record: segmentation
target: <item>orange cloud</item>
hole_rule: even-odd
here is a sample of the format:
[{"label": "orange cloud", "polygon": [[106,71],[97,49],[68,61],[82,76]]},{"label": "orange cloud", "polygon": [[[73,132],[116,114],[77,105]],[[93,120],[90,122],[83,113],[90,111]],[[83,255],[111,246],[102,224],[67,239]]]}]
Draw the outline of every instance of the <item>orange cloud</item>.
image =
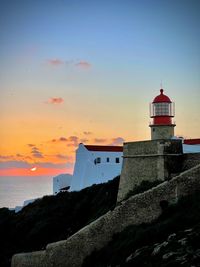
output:
[{"label": "orange cloud", "polygon": [[80,61],[74,65],[82,69],[87,69],[91,68],[91,64],[89,62],[85,61]]},{"label": "orange cloud", "polygon": [[35,146],[31,148],[31,153],[33,157],[38,158],[43,158],[43,155],[41,151],[39,151],[39,149]]},{"label": "orange cloud", "polygon": [[64,137],[60,137],[59,140],[59,141],[64,142],[68,141],[66,140],[68,139]]},{"label": "orange cloud", "polygon": [[61,137],[57,139],[55,138],[50,141],[53,143],[62,142],[66,142],[69,140],[65,137]]},{"label": "orange cloud", "polygon": [[33,144],[27,144],[27,146],[32,147],[36,146]]},{"label": "orange cloud", "polygon": [[63,61],[59,59],[49,59],[48,62],[49,65],[52,66],[56,67],[64,64],[64,61]]},{"label": "orange cloud", "polygon": [[94,141],[94,143],[104,143],[108,140],[107,139],[99,138],[95,138]]},{"label": "orange cloud", "polygon": [[119,145],[122,145],[124,142],[125,141],[124,138],[120,137],[116,137],[118,138],[113,138],[112,141],[112,143],[108,145],[117,145],[115,146]]},{"label": "orange cloud", "polygon": [[117,137],[112,139],[112,143],[108,145],[115,146],[122,146],[125,140],[123,140],[125,139],[121,137]]},{"label": "orange cloud", "polygon": [[79,142],[79,138],[76,136],[71,136],[67,139],[70,141],[71,141],[74,146],[78,146]]},{"label": "orange cloud", "polygon": [[60,97],[54,97],[50,98],[47,102],[44,103],[51,104],[60,104],[64,102],[64,99]]},{"label": "orange cloud", "polygon": [[92,134],[92,132],[88,131],[84,131],[83,134],[87,136]]},{"label": "orange cloud", "polygon": [[12,155],[0,155],[0,160],[4,160],[13,159],[15,157]]}]

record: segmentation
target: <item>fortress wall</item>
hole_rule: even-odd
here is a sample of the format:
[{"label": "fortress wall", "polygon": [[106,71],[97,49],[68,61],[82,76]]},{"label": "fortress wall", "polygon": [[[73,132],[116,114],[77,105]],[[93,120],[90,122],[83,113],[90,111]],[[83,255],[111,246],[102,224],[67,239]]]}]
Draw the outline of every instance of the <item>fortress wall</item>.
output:
[{"label": "fortress wall", "polygon": [[12,259],[12,267],[57,267],[81,267],[82,263],[86,256],[90,255],[95,249],[100,249],[112,239],[113,234],[120,232],[130,225],[138,225],[142,223],[146,223],[151,222],[157,218],[161,214],[160,201],[165,200],[172,202],[177,201],[178,198],[192,193],[197,190],[200,191],[200,165],[198,165],[176,177],[169,181],[166,181],[154,188],[143,193],[131,197],[127,200],[122,202],[112,211],[110,211],[73,235],[66,240],[50,244],[47,247],[45,251],[21,254],[14,255]]},{"label": "fortress wall", "polygon": [[123,200],[128,196],[126,195],[143,181],[154,181],[159,180],[163,181],[171,179],[171,174],[175,172],[175,171],[180,172],[181,168],[182,146],[181,140],[156,140],[124,143],[123,157],[124,157],[121,175],[117,200],[119,202]]},{"label": "fortress wall", "polygon": [[13,256],[11,266],[20,267],[48,267],[48,264],[46,259],[46,255],[45,251],[35,251],[37,252],[23,253],[17,254]]},{"label": "fortress wall", "polygon": [[188,154],[184,154],[183,157],[183,171],[187,170],[199,164],[200,164],[200,153],[186,153]]}]

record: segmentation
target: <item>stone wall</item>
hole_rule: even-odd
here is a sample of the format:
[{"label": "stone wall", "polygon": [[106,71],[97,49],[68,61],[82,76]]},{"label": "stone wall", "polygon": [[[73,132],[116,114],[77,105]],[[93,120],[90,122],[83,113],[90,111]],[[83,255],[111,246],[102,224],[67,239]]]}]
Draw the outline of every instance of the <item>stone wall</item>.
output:
[{"label": "stone wall", "polygon": [[189,169],[199,164],[200,164],[200,153],[187,153],[189,154],[184,154],[183,156],[182,171],[188,170]]},{"label": "stone wall", "polygon": [[122,202],[112,211],[110,211],[98,219],[82,229],[66,240],[50,244],[47,246],[45,251],[21,254],[14,255],[12,259],[12,267],[80,267],[86,256],[90,255],[92,251],[100,249],[108,243],[112,238],[113,234],[120,232],[130,225],[137,225],[143,223],[149,223],[156,219],[161,214],[160,201],[165,200],[172,202],[177,201],[178,197],[190,194],[197,190],[200,191],[200,165],[198,165],[187,171],[169,181],[166,181],[154,188],[143,193],[131,197],[127,200]]},{"label": "stone wall", "polygon": [[173,124],[171,125],[150,125],[151,129],[151,140],[164,139],[172,139],[170,138],[174,137],[174,129],[175,125]]},{"label": "stone wall", "polygon": [[146,141],[134,142],[125,143],[123,149],[123,162],[117,201],[119,202],[126,198],[127,194],[137,186],[143,181],[168,180],[171,178],[171,174],[175,172],[175,171],[180,172],[181,168],[181,161],[180,157],[182,156],[182,142],[179,140],[154,140],[150,141]]}]

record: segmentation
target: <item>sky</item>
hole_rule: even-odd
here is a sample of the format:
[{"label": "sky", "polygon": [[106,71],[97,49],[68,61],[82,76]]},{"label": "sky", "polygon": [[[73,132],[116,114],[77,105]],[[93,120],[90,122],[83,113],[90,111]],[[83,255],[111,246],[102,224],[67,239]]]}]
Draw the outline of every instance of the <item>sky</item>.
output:
[{"label": "sky", "polygon": [[175,119],[176,125],[175,134],[187,138],[200,138],[200,0],[88,0],[13,0],[0,0],[0,121],[1,125],[0,136],[0,176],[50,175],[54,176],[60,173],[73,173],[75,153],[79,143],[103,145],[122,145],[124,141],[150,140],[149,115],[149,104],[159,92],[161,82],[165,93],[175,102],[176,114]]}]

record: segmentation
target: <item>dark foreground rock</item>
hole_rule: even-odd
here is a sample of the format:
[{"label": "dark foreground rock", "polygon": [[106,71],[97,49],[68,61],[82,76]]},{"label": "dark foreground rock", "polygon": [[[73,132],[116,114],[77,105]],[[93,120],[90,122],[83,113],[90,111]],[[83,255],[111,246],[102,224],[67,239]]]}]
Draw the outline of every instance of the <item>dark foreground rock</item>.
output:
[{"label": "dark foreground rock", "polygon": [[130,255],[126,258],[124,266],[138,266],[136,267],[143,266],[163,266],[167,267],[176,266],[180,266],[184,267],[191,266],[195,267],[200,266],[200,223],[193,228],[190,228],[183,231],[178,231],[180,232],[170,234],[167,239],[160,243],[156,243],[150,246],[144,246],[136,250]]}]

